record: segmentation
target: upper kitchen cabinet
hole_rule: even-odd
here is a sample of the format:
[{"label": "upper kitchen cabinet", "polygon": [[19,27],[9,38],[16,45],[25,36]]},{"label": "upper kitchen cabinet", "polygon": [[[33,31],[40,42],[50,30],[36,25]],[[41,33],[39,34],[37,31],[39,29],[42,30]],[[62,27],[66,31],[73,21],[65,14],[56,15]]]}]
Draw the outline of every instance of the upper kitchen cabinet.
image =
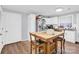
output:
[{"label": "upper kitchen cabinet", "polygon": [[53,17],[51,18],[45,18],[46,22],[46,24],[53,24],[51,25],[55,24],[58,24],[58,17]]},{"label": "upper kitchen cabinet", "polygon": [[64,28],[71,28],[73,24],[73,15],[66,15],[64,16],[59,16],[59,24],[60,26],[64,26]]},{"label": "upper kitchen cabinet", "polygon": [[45,31],[47,28],[47,26],[52,25],[58,25],[58,17],[52,17],[48,18],[46,17],[42,17],[38,19],[36,23],[37,23],[37,27],[36,25],[37,29],[37,31]]}]

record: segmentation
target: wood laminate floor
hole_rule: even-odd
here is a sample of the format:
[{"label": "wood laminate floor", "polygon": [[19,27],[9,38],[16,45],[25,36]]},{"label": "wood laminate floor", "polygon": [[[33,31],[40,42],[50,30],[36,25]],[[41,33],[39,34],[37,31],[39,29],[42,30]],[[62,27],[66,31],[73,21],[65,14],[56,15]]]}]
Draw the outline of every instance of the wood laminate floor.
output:
[{"label": "wood laminate floor", "polygon": [[[5,45],[2,49],[1,53],[4,54],[30,54],[30,45],[29,41],[21,41],[14,43]],[[63,54],[79,54],[79,44],[69,43],[71,42],[66,42],[65,45],[65,52],[64,50]],[[58,49],[58,54],[60,54],[60,49]],[[60,43],[59,42],[59,44],[60,44]]]}]

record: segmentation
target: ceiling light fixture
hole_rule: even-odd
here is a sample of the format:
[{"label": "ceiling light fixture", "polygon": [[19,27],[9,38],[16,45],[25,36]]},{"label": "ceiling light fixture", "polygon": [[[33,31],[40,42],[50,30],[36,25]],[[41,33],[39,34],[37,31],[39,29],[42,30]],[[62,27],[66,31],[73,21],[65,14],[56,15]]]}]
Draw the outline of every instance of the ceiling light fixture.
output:
[{"label": "ceiling light fixture", "polygon": [[62,12],[63,10],[63,8],[58,8],[57,7],[56,12]]}]

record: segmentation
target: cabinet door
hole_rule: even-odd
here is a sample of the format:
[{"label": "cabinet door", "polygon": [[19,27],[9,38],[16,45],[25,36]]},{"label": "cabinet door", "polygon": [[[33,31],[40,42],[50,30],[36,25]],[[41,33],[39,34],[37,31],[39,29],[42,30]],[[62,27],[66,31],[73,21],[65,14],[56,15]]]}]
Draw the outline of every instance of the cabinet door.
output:
[{"label": "cabinet door", "polygon": [[75,43],[75,31],[65,31],[65,40],[70,42]]},{"label": "cabinet door", "polygon": [[4,38],[4,43],[7,44],[19,41],[21,40],[21,15],[19,14],[13,13],[5,12],[3,16],[3,28],[4,32],[4,36],[3,40]]},{"label": "cabinet door", "polygon": [[72,15],[66,15],[64,16],[60,16],[59,19],[59,24],[60,26],[64,26],[66,28],[67,27],[71,27],[72,25]]},{"label": "cabinet door", "polygon": [[58,18],[57,17],[53,17],[51,18],[45,18],[46,22],[46,24],[58,24]]}]

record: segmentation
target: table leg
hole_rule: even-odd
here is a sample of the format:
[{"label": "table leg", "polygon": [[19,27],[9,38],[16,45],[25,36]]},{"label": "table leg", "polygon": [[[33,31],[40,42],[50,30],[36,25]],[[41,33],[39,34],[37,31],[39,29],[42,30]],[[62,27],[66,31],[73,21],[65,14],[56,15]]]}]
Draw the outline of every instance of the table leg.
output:
[{"label": "table leg", "polygon": [[62,43],[63,39],[61,42],[61,55],[62,53]]},{"label": "table leg", "polygon": [[45,54],[47,54],[47,42],[45,42]]},{"label": "table leg", "polygon": [[46,44],[45,48],[46,46],[45,51],[46,49],[45,53],[48,54],[50,53],[50,46],[49,48],[50,42],[46,42],[45,46]]},{"label": "table leg", "polygon": [[63,48],[64,46],[64,53],[65,51],[65,40],[64,38],[64,43]]},{"label": "table leg", "polygon": [[32,53],[32,42],[31,40],[30,47],[31,45],[30,50],[31,55]]},{"label": "table leg", "polygon": [[40,53],[40,47],[39,49],[39,55]]},{"label": "table leg", "polygon": [[[40,47],[38,49],[39,55],[40,53]],[[40,43],[38,44],[40,45]],[[39,40],[40,42],[40,39]]]},{"label": "table leg", "polygon": [[63,34],[63,50],[65,53],[65,39]]},{"label": "table leg", "polygon": [[37,47],[36,36],[35,39],[35,54],[37,54]]},{"label": "table leg", "polygon": [[32,42],[31,33],[30,35],[30,41],[31,39],[30,46],[30,52],[32,55]]},{"label": "table leg", "polygon": [[55,51],[57,54],[57,39],[55,39]]},{"label": "table leg", "polygon": [[47,42],[47,54],[51,53],[50,52],[49,42]]}]

